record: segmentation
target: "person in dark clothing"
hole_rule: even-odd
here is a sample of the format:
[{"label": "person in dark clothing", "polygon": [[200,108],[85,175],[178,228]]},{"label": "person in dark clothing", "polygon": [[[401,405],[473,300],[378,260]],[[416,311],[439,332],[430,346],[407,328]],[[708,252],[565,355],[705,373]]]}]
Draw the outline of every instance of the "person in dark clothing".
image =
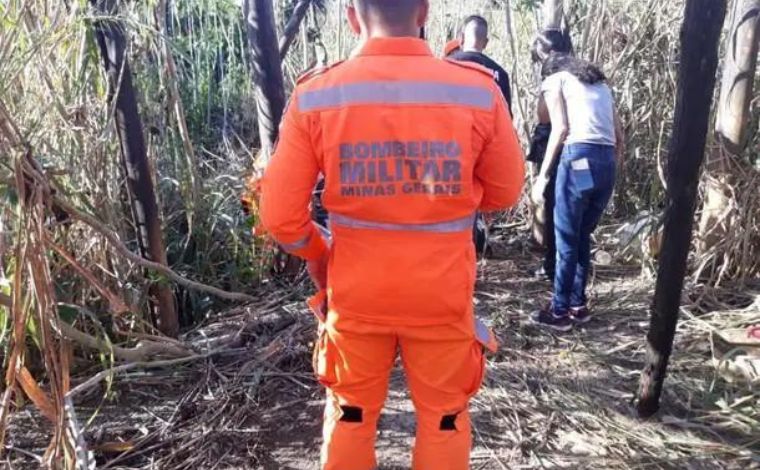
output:
[{"label": "person in dark clothing", "polygon": [[510,81],[508,73],[497,63],[482,52],[488,44],[488,22],[482,17],[477,15],[473,15],[464,20],[461,38],[461,49],[448,57],[452,59],[456,60],[476,63],[492,71],[494,75],[494,78],[506,100],[511,114],[512,114],[512,105]]},{"label": "person in dark clothing", "polygon": [[[465,19],[459,39],[460,47],[445,57],[452,60],[476,63],[492,71],[494,78],[506,101],[511,116],[512,115],[511,94],[509,75],[499,64],[483,53],[488,43],[488,22],[482,17],[474,14]],[[488,252],[488,228],[482,214],[478,213],[473,228],[473,239],[476,249],[476,253],[480,256],[486,256]]]},{"label": "person in dark clothing", "polygon": [[[543,211],[543,220],[541,220],[541,236],[545,252],[542,264],[534,273],[536,278],[550,280],[554,278],[556,258],[556,250],[554,220],[553,214],[555,199],[554,189],[556,181],[556,168],[550,174],[550,181],[544,194]],[[531,140],[530,149],[526,160],[533,164],[536,169],[540,169],[544,159],[552,127],[548,121],[548,111],[539,109],[539,123],[535,126]]]}]

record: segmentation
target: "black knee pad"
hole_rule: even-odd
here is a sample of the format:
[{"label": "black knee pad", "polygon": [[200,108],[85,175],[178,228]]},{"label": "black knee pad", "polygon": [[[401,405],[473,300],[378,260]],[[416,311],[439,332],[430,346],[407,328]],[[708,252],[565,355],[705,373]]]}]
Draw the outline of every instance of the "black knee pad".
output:
[{"label": "black knee pad", "polygon": [[439,429],[442,431],[457,431],[456,424],[456,420],[458,416],[458,412],[457,414],[445,415],[442,417]]},{"label": "black knee pad", "polygon": [[362,408],[353,406],[345,405],[340,405],[341,412],[341,416],[339,421],[349,423],[363,423],[363,412]]}]

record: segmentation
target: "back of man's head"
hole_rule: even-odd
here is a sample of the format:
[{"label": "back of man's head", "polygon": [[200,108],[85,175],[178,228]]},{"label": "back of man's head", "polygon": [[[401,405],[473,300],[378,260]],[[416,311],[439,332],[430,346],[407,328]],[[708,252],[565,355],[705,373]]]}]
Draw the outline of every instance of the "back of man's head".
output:
[{"label": "back of man's head", "polygon": [[481,52],[484,50],[488,43],[488,22],[481,16],[477,15],[473,15],[466,18],[463,23],[462,36],[462,44],[464,50],[474,50]]},{"label": "back of man's head", "polygon": [[429,0],[353,0],[349,12],[349,21],[355,31],[368,37],[377,36],[410,36],[419,37],[421,29],[424,25],[427,15]]}]

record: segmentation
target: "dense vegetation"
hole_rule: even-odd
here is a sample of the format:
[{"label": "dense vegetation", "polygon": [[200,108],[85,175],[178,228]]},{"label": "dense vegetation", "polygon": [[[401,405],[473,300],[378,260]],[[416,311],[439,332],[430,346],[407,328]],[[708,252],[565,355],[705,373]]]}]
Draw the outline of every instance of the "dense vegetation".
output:
[{"label": "dense vegetation", "polygon": [[[269,284],[300,281],[272,277],[273,247],[251,235],[256,216],[242,213],[239,198],[259,147],[256,104],[247,31],[239,0],[156,0],[117,3],[118,15],[105,15],[86,0],[6,0],[0,3],[0,293],[0,342],[4,368],[9,370],[3,401],[3,420],[21,398],[10,395],[16,384],[63,429],[63,416],[44,406],[62,407],[63,391],[54,384],[70,384],[69,372],[172,355],[156,328],[151,286],[171,289],[184,332],[203,322],[210,314],[255,299]],[[611,80],[627,135],[627,156],[606,226],[617,228],[639,220],[637,234],[602,230],[601,237],[618,262],[650,268],[655,261],[665,190],[665,160],[673,120],[683,1],[574,0],[565,2],[565,21],[579,55],[601,65]],[[725,156],[711,133],[708,142],[708,165],[703,181],[719,181],[722,194],[717,221],[703,227],[690,256],[691,285],[705,292],[718,286],[741,290],[760,274],[760,201],[756,189],[760,173],[760,113],[755,99],[751,108],[747,145],[737,156]],[[168,270],[158,271],[127,253],[140,254],[140,229],[132,212],[109,84],[98,42],[98,24],[121,24],[162,224]],[[540,0],[435,0],[426,34],[433,50],[439,54],[462,18],[476,11],[490,20],[492,38],[487,52],[512,74],[516,129],[526,145],[534,120],[538,75],[528,53],[541,21]],[[288,94],[300,74],[312,66],[346,58],[356,43],[341,14],[345,0],[311,1],[282,69]],[[299,2],[295,0],[274,0],[277,28],[281,33]],[[528,201],[503,218],[526,233],[532,220]]]}]

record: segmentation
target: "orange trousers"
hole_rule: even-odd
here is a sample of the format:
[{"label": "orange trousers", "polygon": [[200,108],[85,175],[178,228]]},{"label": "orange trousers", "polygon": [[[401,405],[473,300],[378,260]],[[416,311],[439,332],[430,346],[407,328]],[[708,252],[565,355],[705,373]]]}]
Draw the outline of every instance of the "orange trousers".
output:
[{"label": "orange trousers", "polygon": [[471,444],[471,432],[468,402],[480,387],[484,373],[484,347],[488,342],[478,338],[483,329],[474,328],[472,314],[465,315],[457,324],[421,327],[379,325],[343,317],[331,310],[326,322],[320,325],[320,334],[314,355],[315,370],[320,382],[328,389],[324,420],[321,465],[323,470],[369,470],[377,468],[375,449],[377,423],[387,395],[390,374],[399,350],[416,412],[417,425],[412,464],[413,470],[468,470]]}]

